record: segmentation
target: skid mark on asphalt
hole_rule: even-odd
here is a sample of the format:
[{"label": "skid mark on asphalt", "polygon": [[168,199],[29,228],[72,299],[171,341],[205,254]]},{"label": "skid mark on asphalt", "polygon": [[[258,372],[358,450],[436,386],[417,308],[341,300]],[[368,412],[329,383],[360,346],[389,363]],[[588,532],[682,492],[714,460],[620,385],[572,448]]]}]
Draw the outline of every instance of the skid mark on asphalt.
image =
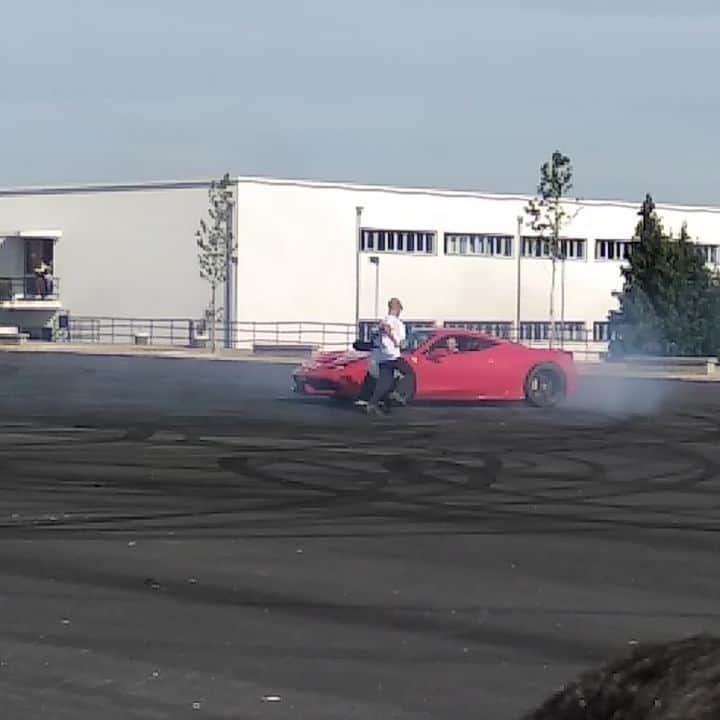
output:
[{"label": "skid mark on asphalt", "polygon": [[[644,418],[602,416],[589,425],[582,414],[550,416],[496,410],[447,423],[417,422],[382,427],[367,425],[294,425],[289,423],[240,421],[236,418],[213,418],[204,423],[176,417],[112,427],[89,423],[66,425],[10,423],[0,426],[0,470],[5,480],[0,492],[6,512],[0,516],[0,532],[5,537],[32,532],[81,533],[147,532],[152,534],[194,532],[233,534],[284,531],[341,533],[348,522],[378,529],[384,518],[439,527],[445,532],[562,532],[588,530],[687,528],[711,533],[720,530],[717,513],[720,472],[720,453],[715,448],[720,426],[712,413],[676,413],[660,423]],[[14,501],[12,489],[22,488],[23,501]]]}]

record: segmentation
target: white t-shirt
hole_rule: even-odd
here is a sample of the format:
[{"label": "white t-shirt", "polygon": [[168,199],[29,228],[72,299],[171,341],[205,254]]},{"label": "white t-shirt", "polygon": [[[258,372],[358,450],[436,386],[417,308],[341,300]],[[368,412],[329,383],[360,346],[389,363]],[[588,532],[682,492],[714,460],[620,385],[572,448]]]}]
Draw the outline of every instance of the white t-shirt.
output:
[{"label": "white t-shirt", "polygon": [[392,315],[388,315],[384,321],[391,328],[394,339],[398,344],[396,345],[390,337],[383,332],[379,341],[379,346],[373,352],[374,359],[378,362],[382,362],[399,358],[401,354],[401,344],[406,340],[406,335],[404,323],[396,316]]}]

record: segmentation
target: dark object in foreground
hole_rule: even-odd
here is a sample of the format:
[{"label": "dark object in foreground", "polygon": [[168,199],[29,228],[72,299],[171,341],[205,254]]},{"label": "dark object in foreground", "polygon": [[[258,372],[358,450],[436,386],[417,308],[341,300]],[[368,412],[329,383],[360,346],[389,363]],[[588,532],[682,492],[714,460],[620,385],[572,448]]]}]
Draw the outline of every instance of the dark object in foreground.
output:
[{"label": "dark object in foreground", "polygon": [[533,713],[525,716],[524,720],[714,720],[720,717],[720,638],[703,635],[669,643],[641,647],[629,656],[617,659],[602,668],[589,671],[554,695]]}]

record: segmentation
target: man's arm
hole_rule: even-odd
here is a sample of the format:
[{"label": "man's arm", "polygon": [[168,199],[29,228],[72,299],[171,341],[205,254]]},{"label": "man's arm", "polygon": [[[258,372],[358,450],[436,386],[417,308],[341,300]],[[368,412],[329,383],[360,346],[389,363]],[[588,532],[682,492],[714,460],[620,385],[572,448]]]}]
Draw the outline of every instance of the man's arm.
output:
[{"label": "man's arm", "polygon": [[388,323],[383,323],[382,326],[383,331],[387,337],[391,340],[391,342],[397,346],[398,344],[392,329],[391,325]]},{"label": "man's arm", "polygon": [[402,346],[402,345],[406,340],[406,331],[405,324],[399,320],[398,325],[398,331],[397,336],[398,342],[398,346]]},{"label": "man's arm", "polygon": [[404,339],[403,324],[398,322],[393,324],[397,326],[394,330],[391,322],[386,322],[384,325],[385,332],[391,341],[395,346],[399,348]]}]

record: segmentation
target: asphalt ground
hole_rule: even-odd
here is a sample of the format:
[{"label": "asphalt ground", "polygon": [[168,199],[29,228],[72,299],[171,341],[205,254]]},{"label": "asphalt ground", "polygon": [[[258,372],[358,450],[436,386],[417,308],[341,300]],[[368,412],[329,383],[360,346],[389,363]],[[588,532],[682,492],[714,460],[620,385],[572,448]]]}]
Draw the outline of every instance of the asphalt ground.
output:
[{"label": "asphalt ground", "polygon": [[521,405],[409,407],[391,419],[372,419],[325,401],[303,401],[289,393],[288,366],[182,360],[3,353],[0,358],[0,686],[4,719],[236,718],[301,719],[517,718],[581,670],[628,651],[634,644],[720,630],[719,534],[720,388],[718,384],[585,377],[579,396],[562,409],[538,410]]}]

